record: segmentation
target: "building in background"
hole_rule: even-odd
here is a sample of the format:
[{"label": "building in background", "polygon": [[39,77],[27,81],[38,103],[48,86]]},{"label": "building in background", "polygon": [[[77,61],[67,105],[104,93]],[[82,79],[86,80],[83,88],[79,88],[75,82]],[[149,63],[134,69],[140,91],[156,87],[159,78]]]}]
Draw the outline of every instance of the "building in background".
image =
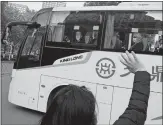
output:
[{"label": "building in background", "polygon": [[43,2],[42,7],[43,8],[57,7],[66,7],[66,2]]},{"label": "building in background", "polygon": [[20,4],[10,3],[8,3],[8,6],[11,6],[17,9],[22,13],[25,13],[27,11],[28,7],[28,6]]}]

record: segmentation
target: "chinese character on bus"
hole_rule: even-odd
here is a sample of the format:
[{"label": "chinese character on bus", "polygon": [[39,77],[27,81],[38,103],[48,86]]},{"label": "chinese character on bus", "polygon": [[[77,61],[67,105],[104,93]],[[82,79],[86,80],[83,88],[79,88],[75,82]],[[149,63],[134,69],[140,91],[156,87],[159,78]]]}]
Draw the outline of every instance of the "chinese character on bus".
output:
[{"label": "chinese character on bus", "polygon": [[[156,80],[158,82],[162,82],[163,73],[162,68],[163,70],[163,66],[152,66],[151,80],[151,81]],[[125,68],[124,69],[124,70],[128,70],[128,72],[125,73],[123,74],[119,76],[124,77],[130,74],[132,72],[130,72],[127,67]]]},{"label": "chinese character on bus", "polygon": [[162,70],[163,66],[152,66],[152,70],[151,79],[152,82],[155,78],[157,82],[162,82],[163,72]]}]

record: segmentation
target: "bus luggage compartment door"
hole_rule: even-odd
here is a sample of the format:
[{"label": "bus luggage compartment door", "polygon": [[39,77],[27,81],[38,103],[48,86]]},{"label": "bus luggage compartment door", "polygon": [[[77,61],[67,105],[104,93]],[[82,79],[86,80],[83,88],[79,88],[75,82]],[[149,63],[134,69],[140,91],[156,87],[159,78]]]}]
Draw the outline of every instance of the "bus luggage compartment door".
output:
[{"label": "bus luggage compartment door", "polygon": [[110,115],[111,111],[112,99],[113,91],[113,87],[104,85],[97,85],[97,93],[96,98],[98,105],[98,124],[100,125],[104,124],[108,125],[110,121]]},{"label": "bus luggage compartment door", "polygon": [[38,111],[45,112],[46,112],[47,104],[47,103],[49,96],[50,93],[56,85],[56,84],[60,84],[61,83],[60,79],[55,77],[47,76],[42,75],[41,77],[40,88],[39,93],[38,97],[39,95],[38,106]]}]

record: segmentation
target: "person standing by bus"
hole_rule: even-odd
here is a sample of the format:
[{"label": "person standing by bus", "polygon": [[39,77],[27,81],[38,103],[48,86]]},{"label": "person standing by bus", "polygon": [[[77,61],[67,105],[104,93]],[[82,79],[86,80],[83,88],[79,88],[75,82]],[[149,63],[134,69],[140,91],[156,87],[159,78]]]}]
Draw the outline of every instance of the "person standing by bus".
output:
[{"label": "person standing by bus", "polygon": [[[84,87],[81,87],[73,85],[68,85],[58,91],[53,99],[54,99],[51,104],[47,109],[47,111],[41,121],[41,125],[96,125],[97,123],[96,112],[95,113],[96,101],[94,95],[88,90]],[[133,51],[131,55],[128,51],[126,51],[126,55],[122,54],[122,57],[120,61],[126,66],[127,66],[130,71],[131,72],[135,74],[132,92],[128,106],[124,112],[119,118],[113,125],[144,125],[147,116],[148,98],[149,100],[150,90],[150,75],[146,70],[144,66],[137,57]]]},{"label": "person standing by bus", "polygon": [[145,67],[137,57],[134,52],[130,52],[132,53],[132,55],[127,51],[126,50],[126,55],[122,54],[122,58],[120,60],[129,70],[131,72],[135,74],[134,79],[133,87],[132,92],[128,106],[124,112],[114,124],[115,125],[144,125],[145,121],[146,121],[147,115],[148,102],[150,94],[150,74],[146,71]]}]

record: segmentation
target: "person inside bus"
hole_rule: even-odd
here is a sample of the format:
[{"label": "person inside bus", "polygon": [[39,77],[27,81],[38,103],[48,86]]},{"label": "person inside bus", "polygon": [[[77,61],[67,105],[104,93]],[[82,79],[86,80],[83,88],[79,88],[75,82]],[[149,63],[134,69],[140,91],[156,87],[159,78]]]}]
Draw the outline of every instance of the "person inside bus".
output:
[{"label": "person inside bus", "polygon": [[71,30],[72,32],[72,26],[68,25],[65,25],[65,31],[63,39],[63,42],[70,43],[72,39],[72,35]]},{"label": "person inside bus", "polygon": [[95,31],[91,32],[87,32],[85,36],[85,42],[86,44],[90,44],[97,45],[98,31]]},{"label": "person inside bus", "polygon": [[69,35],[65,35],[63,38],[63,42],[70,43],[71,42],[68,36]]},{"label": "person inside bus", "polygon": [[85,43],[88,44],[93,44],[91,43],[93,39],[92,36],[92,32],[87,32],[85,36]]},{"label": "person inside bus", "polygon": [[159,52],[159,48],[160,44],[159,46],[159,41],[160,40],[156,41],[155,46],[155,52]]},{"label": "person inside bus", "polygon": [[143,51],[149,51],[149,48],[148,39],[149,38],[146,37],[142,38],[143,47]]},{"label": "person inside bus", "polygon": [[130,50],[135,51],[143,51],[144,45],[142,39],[142,35],[140,33],[136,33],[135,35],[134,33],[133,40],[133,44],[130,49]]},{"label": "person inside bus", "polygon": [[[152,41],[150,38],[144,37],[144,38],[142,38],[142,43],[143,43],[143,50],[142,51],[150,51],[150,52],[154,52],[154,48],[152,49],[152,45],[154,45],[154,41]],[[155,47],[153,46],[153,47]]]},{"label": "person inside bus", "polygon": [[156,38],[152,35],[150,35],[150,37],[148,39],[148,51],[153,52],[155,52],[156,43],[157,41],[156,42],[154,38]]},{"label": "person inside bus", "polygon": [[75,36],[75,43],[84,43],[83,36],[81,31],[76,31]]},{"label": "person inside bus", "polygon": [[[75,85],[69,85],[59,90],[54,97],[52,103],[51,103],[41,121],[40,125],[96,125],[97,123],[96,113],[95,109],[96,105],[96,101],[94,96],[91,91],[84,87],[80,87]],[[120,60],[123,65],[127,66],[127,67],[130,72],[135,74],[134,79],[132,93],[130,98],[129,103],[124,112],[119,118],[113,125],[144,125],[147,115],[147,110],[150,91],[150,75],[146,70],[144,66],[141,62],[137,57],[134,52],[130,52],[133,54],[130,54],[127,50],[126,53],[122,55]]]},{"label": "person inside bus", "polygon": [[116,35],[116,42],[114,48],[115,49],[121,49],[122,47],[122,40],[121,42],[120,38],[118,31],[115,35]]},{"label": "person inside bus", "polygon": [[158,49],[159,47],[158,51],[159,53],[163,53],[163,42],[161,37],[160,36],[159,42],[159,46]]},{"label": "person inside bus", "polygon": [[122,41],[120,40],[119,33],[118,32],[114,32],[111,42],[112,47],[110,48],[115,49],[121,49],[122,47]]},{"label": "person inside bus", "polygon": [[93,30],[92,37],[91,45],[92,44],[97,45],[98,35],[98,30]]},{"label": "person inside bus", "polygon": [[155,47],[155,52],[163,53],[163,47],[162,43],[163,45],[161,36],[159,36],[159,40],[157,42],[156,40]]}]

